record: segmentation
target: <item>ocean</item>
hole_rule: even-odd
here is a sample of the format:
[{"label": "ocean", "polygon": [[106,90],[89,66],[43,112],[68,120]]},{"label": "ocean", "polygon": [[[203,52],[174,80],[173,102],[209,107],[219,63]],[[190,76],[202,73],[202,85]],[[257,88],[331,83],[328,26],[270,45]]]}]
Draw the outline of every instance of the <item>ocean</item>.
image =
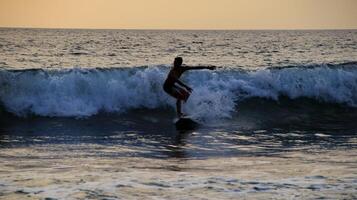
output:
[{"label": "ocean", "polygon": [[[353,199],[357,197],[357,30],[248,30],[232,31],[204,30],[92,30],[70,29],[24,29],[0,28],[0,199]],[[194,66],[214,65],[218,67],[215,71],[206,70],[188,71],[182,77],[182,81],[191,86],[193,91],[187,103],[183,104],[183,111],[194,119],[199,125],[188,129],[178,129],[174,123],[176,119],[175,100],[163,91],[162,86],[176,56],[183,56],[184,64]]]}]

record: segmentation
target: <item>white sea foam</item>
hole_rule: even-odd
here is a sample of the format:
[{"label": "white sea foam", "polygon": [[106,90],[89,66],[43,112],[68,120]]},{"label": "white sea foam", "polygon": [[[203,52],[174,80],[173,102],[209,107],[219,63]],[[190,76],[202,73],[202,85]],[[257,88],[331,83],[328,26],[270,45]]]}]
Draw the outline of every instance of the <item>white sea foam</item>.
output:
[{"label": "white sea foam", "polygon": [[[7,71],[0,71],[0,101],[5,109],[20,116],[31,114],[46,116],[71,116],[80,117],[93,115],[101,111],[108,112],[124,112],[134,108],[149,108],[174,107],[175,101],[162,90],[162,85],[168,71],[167,67],[154,66],[146,68],[87,69],[77,68],[73,69],[45,71],[41,70]],[[241,100],[252,97],[268,98],[276,100],[283,95],[292,99],[302,97],[312,98],[320,101],[343,104],[353,107],[357,107],[357,69],[351,67],[347,68],[339,67],[317,66],[319,67],[298,67],[278,69],[265,69],[256,71],[228,70],[223,69],[215,71],[192,71],[183,77],[184,82],[192,86],[194,91],[184,107],[186,113],[193,114],[198,118],[229,117]]]}]

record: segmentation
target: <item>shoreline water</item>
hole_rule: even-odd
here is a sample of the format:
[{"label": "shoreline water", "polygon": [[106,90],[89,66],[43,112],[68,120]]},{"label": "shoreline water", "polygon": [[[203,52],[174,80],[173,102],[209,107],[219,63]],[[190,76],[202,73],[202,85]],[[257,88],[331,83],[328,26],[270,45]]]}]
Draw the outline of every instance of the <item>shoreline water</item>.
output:
[{"label": "shoreline water", "polygon": [[[226,199],[247,198],[262,199],[271,198],[284,199],[288,198],[311,199],[321,198],[346,199],[356,199],[356,179],[355,174],[356,150],[352,149],[336,150],[310,149],[305,152],[293,151],[274,156],[215,158],[203,159],[160,159],[120,157],[116,158],[102,156],[98,157],[70,151],[64,151],[61,146],[52,148],[53,152],[44,147],[34,148],[2,149],[1,156],[2,169],[0,173],[2,190],[0,198],[11,199],[41,199],[45,198],[64,199],[96,199],[100,198],[115,199],[152,199],[156,198],[173,199]],[[91,147],[99,151],[108,152],[117,150],[111,147]]]},{"label": "shoreline water", "polygon": [[[241,126],[262,119],[257,114],[263,115],[262,109],[254,115],[254,120],[249,122],[241,117],[247,112],[242,109],[236,125],[230,121],[219,124],[207,124],[195,129],[184,131],[176,130],[170,117],[174,115],[173,109],[160,113],[156,110],[137,111],[122,115],[99,115],[83,119],[36,117],[19,118],[11,115],[6,124],[1,124],[0,150],[0,199],[42,199],[46,198],[61,199],[153,199],[157,198],[172,199],[229,199],[244,198],[264,199],[268,198],[285,199],[289,198],[314,199],[318,198],[351,199],[356,198],[356,176],[355,171],[357,138],[353,127],[340,127],[335,124],[333,128],[320,126],[324,121],[328,124],[330,118],[322,119],[314,125],[304,127],[299,125],[293,120],[295,126],[289,126],[291,122],[272,125],[270,130],[258,123],[254,126]],[[147,117],[150,112],[157,115]]]}]

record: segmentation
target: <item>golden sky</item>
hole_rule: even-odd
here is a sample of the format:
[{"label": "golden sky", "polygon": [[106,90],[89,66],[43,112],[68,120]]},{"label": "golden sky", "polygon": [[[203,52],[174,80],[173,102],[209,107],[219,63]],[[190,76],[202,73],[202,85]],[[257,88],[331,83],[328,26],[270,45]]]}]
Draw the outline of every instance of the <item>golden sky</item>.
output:
[{"label": "golden sky", "polygon": [[0,0],[0,27],[26,27],[49,28],[96,28],[119,29],[357,29],[357,0]]}]

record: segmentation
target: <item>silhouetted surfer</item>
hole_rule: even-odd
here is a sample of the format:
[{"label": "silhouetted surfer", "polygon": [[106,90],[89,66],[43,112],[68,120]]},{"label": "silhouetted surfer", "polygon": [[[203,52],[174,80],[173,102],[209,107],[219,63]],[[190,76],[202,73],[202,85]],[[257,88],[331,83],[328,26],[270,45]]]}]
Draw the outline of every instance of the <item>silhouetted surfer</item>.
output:
[{"label": "silhouetted surfer", "polygon": [[[168,74],[163,86],[164,91],[166,92],[173,97],[177,99],[176,106],[177,113],[178,117],[180,117],[184,114],[181,112],[181,101],[182,101],[186,102],[189,97],[191,92],[192,92],[192,89],[181,81],[179,79],[184,72],[188,70],[193,70],[206,69],[213,70],[217,67],[213,66],[196,66],[198,67],[184,66],[182,65],[183,61],[184,60],[180,57],[176,57],[174,61],[173,67]],[[175,84],[177,83],[178,85]]]}]

